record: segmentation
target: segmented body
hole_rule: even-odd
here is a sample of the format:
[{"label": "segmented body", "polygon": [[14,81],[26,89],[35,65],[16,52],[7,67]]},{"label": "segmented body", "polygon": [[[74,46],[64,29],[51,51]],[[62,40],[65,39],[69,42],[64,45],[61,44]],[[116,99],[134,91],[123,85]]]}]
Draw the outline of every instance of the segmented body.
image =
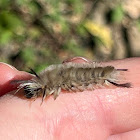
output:
[{"label": "segmented body", "polygon": [[39,97],[37,96],[42,96],[42,101],[44,100],[46,96],[53,94],[55,100],[63,88],[63,90],[64,90],[76,92],[77,91],[82,91],[86,89],[93,89],[97,87],[98,86],[102,86],[108,83],[110,83],[116,86],[129,87],[131,87],[129,83],[120,84],[118,83],[119,79],[118,78],[120,71],[126,71],[126,69],[116,69],[112,66],[108,66],[102,67],[94,63],[75,64],[73,63],[68,63],[64,64],[52,65],[46,69],[38,75],[36,73],[36,77],[30,80],[24,81],[20,81],[19,89],[23,88],[25,92],[25,96],[28,98]]}]

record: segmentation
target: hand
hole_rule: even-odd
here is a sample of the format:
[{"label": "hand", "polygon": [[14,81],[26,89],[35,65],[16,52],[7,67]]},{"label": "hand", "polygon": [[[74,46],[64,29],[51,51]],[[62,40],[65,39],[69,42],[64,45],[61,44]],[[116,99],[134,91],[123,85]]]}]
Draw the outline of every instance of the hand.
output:
[{"label": "hand", "polygon": [[[5,95],[0,98],[0,140],[15,140],[24,139],[29,140],[33,139],[40,140],[102,140],[139,140],[140,138],[140,83],[140,58],[130,58],[132,59],[119,60],[105,63],[109,65],[112,65],[116,68],[124,68],[129,70],[125,77],[127,79],[132,83],[132,88],[120,88],[116,87],[115,89],[97,89],[93,91],[88,91],[73,93],[60,93],[59,97],[54,101],[52,96],[46,99],[40,107],[41,98],[37,98],[34,102],[31,100],[23,99],[11,94],[6,94],[5,93],[16,88],[10,85],[10,79],[29,79],[33,76],[25,72],[18,71],[14,68],[2,63],[0,65],[0,94],[5,94]],[[82,60],[77,58],[70,61],[73,61]]]}]

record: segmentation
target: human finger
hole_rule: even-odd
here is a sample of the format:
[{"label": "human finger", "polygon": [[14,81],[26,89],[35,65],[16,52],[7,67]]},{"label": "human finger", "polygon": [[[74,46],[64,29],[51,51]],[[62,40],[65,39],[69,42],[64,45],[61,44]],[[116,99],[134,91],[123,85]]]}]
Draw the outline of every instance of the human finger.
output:
[{"label": "human finger", "polygon": [[15,89],[16,89],[16,87],[17,85],[9,83],[13,80],[16,79],[23,80],[27,80],[31,78],[32,77],[34,76],[26,72],[22,71],[18,71],[17,69],[10,65],[2,62],[0,62],[0,96],[6,94],[6,93],[11,91]]}]

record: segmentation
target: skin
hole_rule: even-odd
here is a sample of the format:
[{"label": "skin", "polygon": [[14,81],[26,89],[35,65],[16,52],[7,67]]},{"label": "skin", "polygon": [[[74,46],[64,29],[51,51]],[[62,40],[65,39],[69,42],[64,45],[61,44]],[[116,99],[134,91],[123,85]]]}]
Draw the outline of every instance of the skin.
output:
[{"label": "skin", "polygon": [[[105,88],[97,89],[93,91],[88,91],[73,93],[61,93],[58,98],[54,101],[52,96],[51,96],[44,100],[43,104],[40,107],[41,98],[37,98],[35,101],[26,99],[21,96],[16,96],[11,93],[5,94],[6,93],[13,90],[16,86],[10,85],[10,80],[19,79],[29,79],[33,76],[25,72],[19,71],[12,67],[4,63],[0,63],[0,95],[4,94],[0,99],[0,139],[9,140],[21,140],[26,138],[28,140],[39,140],[37,139],[46,140],[88,140],[139,140],[140,136],[140,70],[140,58],[131,58],[129,59],[119,60],[105,63],[105,65],[112,65],[116,68],[124,68],[130,70],[124,76],[127,81],[131,82],[133,88],[120,88],[116,87],[112,88]],[[79,63],[83,63],[88,62],[81,58],[77,57],[63,62],[66,63],[71,62]],[[21,93],[22,96],[22,90]]]}]

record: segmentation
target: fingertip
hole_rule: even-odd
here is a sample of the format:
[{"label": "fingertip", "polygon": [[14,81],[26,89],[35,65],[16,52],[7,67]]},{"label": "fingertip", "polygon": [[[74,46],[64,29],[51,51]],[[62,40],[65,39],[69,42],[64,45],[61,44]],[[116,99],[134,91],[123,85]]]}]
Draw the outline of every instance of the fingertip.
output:
[{"label": "fingertip", "polygon": [[71,62],[76,63],[91,63],[91,61],[83,57],[72,57],[74,58],[70,58],[63,61],[62,63],[67,63]]},{"label": "fingertip", "polygon": [[31,78],[32,76],[31,74],[21,71],[19,71],[14,67],[8,64],[1,62],[0,63],[0,96],[1,96],[7,93],[8,92],[12,91],[12,90],[16,89],[17,85],[13,85],[12,86],[11,81],[16,79],[17,80],[27,80]]}]

